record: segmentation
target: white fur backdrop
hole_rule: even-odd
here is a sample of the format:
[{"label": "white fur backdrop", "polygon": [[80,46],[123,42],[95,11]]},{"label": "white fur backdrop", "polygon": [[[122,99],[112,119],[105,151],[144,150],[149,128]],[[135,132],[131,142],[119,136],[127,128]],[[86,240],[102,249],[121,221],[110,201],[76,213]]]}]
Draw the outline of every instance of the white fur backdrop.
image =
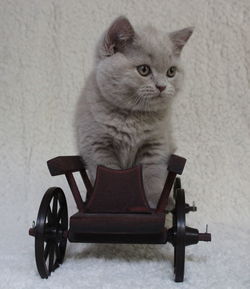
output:
[{"label": "white fur backdrop", "polygon": [[[0,213],[0,288],[20,289],[47,288],[157,288],[227,288],[250,289],[250,89],[250,0],[220,0],[216,1],[194,0],[190,1],[172,0],[130,0],[0,0],[0,7]],[[100,35],[113,19],[121,14],[126,15],[132,24],[151,23],[163,30],[170,31],[194,24],[195,31],[184,50],[182,58],[186,73],[185,85],[174,106],[174,129],[178,147],[178,154],[188,159],[182,178],[188,202],[196,201],[198,211],[187,216],[189,225],[203,231],[207,222],[212,236],[212,242],[186,247],[186,271],[183,285],[173,282],[173,249],[171,245],[105,245],[68,243],[65,263],[47,280],[40,279],[35,266],[34,251],[34,239],[28,236],[28,229],[36,218],[40,202],[46,189],[51,186],[61,186],[66,194],[70,215],[76,211],[72,196],[63,176],[51,178],[47,169],[45,161],[56,156],[77,154],[72,126],[75,105],[87,75],[91,70],[94,46]]]}]

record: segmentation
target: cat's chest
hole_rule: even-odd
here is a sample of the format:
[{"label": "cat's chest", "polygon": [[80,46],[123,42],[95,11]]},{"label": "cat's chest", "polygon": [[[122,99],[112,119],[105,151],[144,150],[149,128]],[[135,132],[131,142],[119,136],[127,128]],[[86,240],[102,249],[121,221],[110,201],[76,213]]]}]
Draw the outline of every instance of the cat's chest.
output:
[{"label": "cat's chest", "polygon": [[131,119],[117,119],[112,121],[105,125],[106,131],[111,138],[113,143],[116,154],[120,162],[121,168],[127,168],[133,166],[138,150],[146,141],[153,133],[155,126],[146,124],[139,120],[135,120]]},{"label": "cat's chest", "polygon": [[119,147],[122,148],[130,150],[135,150],[149,135],[152,130],[152,125],[148,125],[137,119],[127,118],[117,118],[110,121],[105,124],[106,133],[110,135],[113,140],[114,144]]}]

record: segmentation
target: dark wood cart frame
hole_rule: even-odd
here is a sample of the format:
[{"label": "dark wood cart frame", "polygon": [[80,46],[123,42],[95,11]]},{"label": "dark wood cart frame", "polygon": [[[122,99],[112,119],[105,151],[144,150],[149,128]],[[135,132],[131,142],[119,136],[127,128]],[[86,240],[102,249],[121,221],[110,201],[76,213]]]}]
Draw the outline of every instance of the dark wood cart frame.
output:
[{"label": "dark wood cart frame", "polygon": [[[49,170],[52,176],[65,175],[77,206],[78,212],[70,217],[70,225],[68,230],[68,216],[66,200],[63,191],[57,187],[49,188],[43,198],[39,210],[37,220],[29,231],[29,234],[35,237],[35,253],[38,272],[42,278],[47,278],[63,261],[66,248],[67,239],[71,242],[96,243],[126,243],[149,244],[163,244],[170,242],[174,247],[174,270],[176,282],[182,282],[184,277],[185,247],[189,245],[196,244],[200,241],[211,241],[211,233],[201,233],[196,229],[186,226],[185,215],[191,211],[196,211],[196,207],[185,204],[185,193],[181,186],[180,178],[176,178],[177,174],[181,175],[187,160],[176,155],[171,155],[168,165],[168,173],[165,184],[156,208],[150,208],[147,201],[143,186],[142,165],[124,170],[116,170],[101,166],[97,167],[96,181],[93,187],[88,177],[83,159],[79,156],[62,156],[52,159],[47,162]],[[169,229],[165,228],[165,222],[166,208],[171,190],[174,184],[175,207],[171,212],[173,220],[173,226]],[[73,174],[75,172],[80,172],[82,179],[87,191],[85,202],[82,198]]]}]

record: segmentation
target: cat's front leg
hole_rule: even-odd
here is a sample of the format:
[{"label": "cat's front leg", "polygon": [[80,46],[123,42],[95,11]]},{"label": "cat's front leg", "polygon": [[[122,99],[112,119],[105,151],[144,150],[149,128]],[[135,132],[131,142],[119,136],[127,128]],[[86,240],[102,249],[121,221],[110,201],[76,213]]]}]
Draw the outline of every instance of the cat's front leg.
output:
[{"label": "cat's front leg", "polygon": [[[143,182],[146,195],[149,203],[151,207],[155,208],[156,207],[162,192],[168,173],[167,166],[169,157],[171,153],[166,152],[166,145],[159,143],[156,142],[152,143],[148,143],[143,145],[138,152],[136,162],[138,165],[139,163],[143,165]],[[171,193],[170,195],[166,209],[171,210],[174,206],[174,201]]]},{"label": "cat's front leg", "polygon": [[165,183],[167,172],[167,168],[166,164],[143,164],[143,182],[146,195],[149,203],[151,207],[155,208],[156,207],[162,191]]},{"label": "cat's front leg", "polygon": [[113,146],[111,142],[103,141],[104,140],[100,140],[96,141],[91,142],[91,152],[89,156],[88,167],[89,174],[91,182],[93,185],[96,175],[96,170],[98,165],[101,165],[109,168],[116,169],[121,169],[118,158],[117,157]]}]

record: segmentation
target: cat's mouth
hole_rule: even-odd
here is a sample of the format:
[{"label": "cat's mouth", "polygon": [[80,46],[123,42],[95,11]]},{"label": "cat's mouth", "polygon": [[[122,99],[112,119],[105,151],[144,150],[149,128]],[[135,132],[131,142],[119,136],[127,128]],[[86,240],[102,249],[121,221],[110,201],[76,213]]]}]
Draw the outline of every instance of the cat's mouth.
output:
[{"label": "cat's mouth", "polygon": [[164,94],[160,92],[159,92],[156,97],[156,98],[160,98],[164,97]]}]

